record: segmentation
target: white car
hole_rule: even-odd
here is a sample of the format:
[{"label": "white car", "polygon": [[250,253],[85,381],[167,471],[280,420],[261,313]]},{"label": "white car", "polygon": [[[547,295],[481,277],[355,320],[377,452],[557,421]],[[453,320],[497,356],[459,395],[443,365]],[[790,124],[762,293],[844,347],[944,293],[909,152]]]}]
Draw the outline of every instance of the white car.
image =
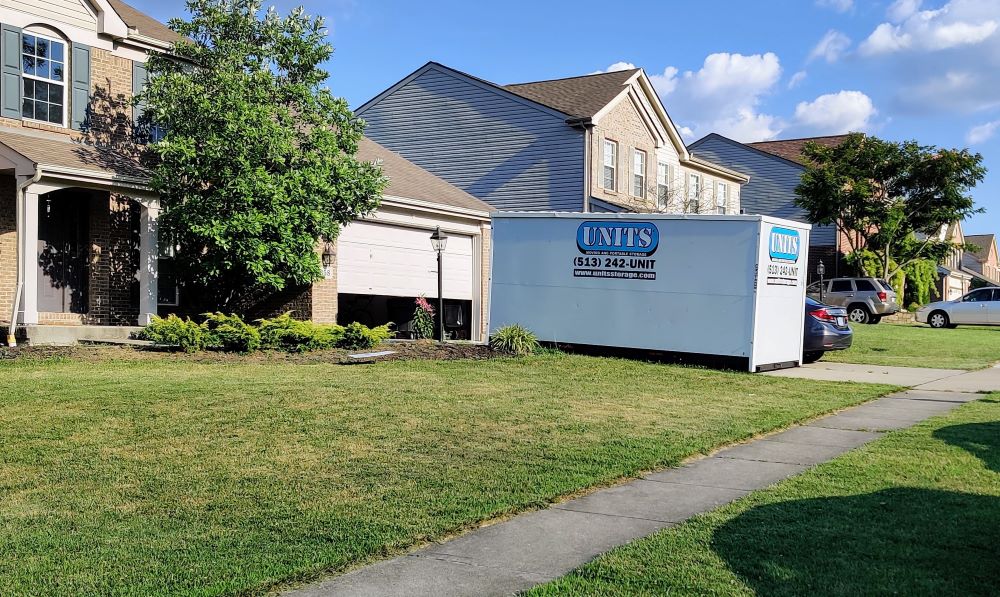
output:
[{"label": "white car", "polygon": [[935,302],[922,307],[915,313],[916,321],[929,324],[932,328],[953,328],[960,324],[985,325],[1000,325],[1000,287],[987,287],[974,290],[955,300]]}]

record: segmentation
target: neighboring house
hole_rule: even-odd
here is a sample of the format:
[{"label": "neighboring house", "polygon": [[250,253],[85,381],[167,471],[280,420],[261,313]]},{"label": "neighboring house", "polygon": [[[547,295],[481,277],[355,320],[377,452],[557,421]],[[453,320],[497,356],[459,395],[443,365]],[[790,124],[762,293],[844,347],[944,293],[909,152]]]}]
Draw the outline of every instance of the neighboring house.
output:
[{"label": "neighboring house", "polygon": [[158,311],[156,223],[159,205],[142,168],[131,158],[109,148],[133,137],[131,97],[145,82],[144,63],[149,52],[166,50],[177,36],[165,26],[117,0],[5,0],[0,7],[0,319],[8,326],[12,315],[32,334],[46,324],[117,326],[145,322]]},{"label": "neighboring house", "polygon": [[977,278],[984,284],[993,285],[1000,285],[1000,254],[994,234],[984,234],[980,235],[965,235],[965,242],[976,247],[974,251],[968,250],[964,252],[962,262],[963,270]]},{"label": "neighboring house", "polygon": [[[939,276],[936,287],[937,294],[943,300],[951,300],[961,297],[969,291],[972,283],[973,275],[963,269],[964,256],[964,249],[957,248],[952,250],[937,268]],[[949,225],[943,226],[937,236],[937,240],[950,242],[963,245],[966,241],[960,221]]]},{"label": "neighboring house", "polygon": [[[744,213],[769,215],[809,223],[807,212],[797,205],[795,190],[806,167],[802,152],[806,143],[811,141],[832,147],[846,140],[846,135],[819,137],[752,143],[741,143],[713,132],[688,146],[689,150],[725,167],[748,174],[751,180],[741,189],[741,205]],[[844,266],[842,256],[852,250],[846,238],[836,230],[836,226],[818,226],[814,224],[810,233],[808,275],[810,280],[818,278],[816,267],[821,259],[825,265],[827,278],[843,275]]]},{"label": "neighboring house", "polygon": [[393,151],[500,210],[612,211],[713,213],[740,214],[740,187],[749,180],[743,174],[690,154],[641,68],[554,80],[500,86],[431,61],[358,108],[355,113],[367,122],[366,135]]}]

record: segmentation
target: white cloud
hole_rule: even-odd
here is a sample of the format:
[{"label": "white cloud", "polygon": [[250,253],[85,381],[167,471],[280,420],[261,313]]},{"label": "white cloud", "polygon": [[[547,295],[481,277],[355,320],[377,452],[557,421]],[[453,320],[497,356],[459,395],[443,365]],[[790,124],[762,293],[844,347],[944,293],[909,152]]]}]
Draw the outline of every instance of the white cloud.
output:
[{"label": "white cloud", "polygon": [[966,134],[966,140],[968,144],[973,145],[982,143],[992,138],[1000,126],[1000,120],[996,120],[972,127]]},{"label": "white cloud", "polygon": [[871,119],[877,112],[871,99],[863,92],[851,90],[843,90],[839,92],[821,95],[811,102],[802,101],[795,108],[795,124],[815,134],[839,134],[854,131],[862,131],[868,128]]},{"label": "white cloud", "polygon": [[765,94],[770,93],[780,79],[782,71],[778,57],[772,53],[745,55],[734,53],[716,53],[707,56],[700,69],[681,72],[675,67],[667,67],[661,75],[652,75],[651,80],[677,124],[688,128],[693,135],[701,136],[710,132],[717,132],[741,140],[757,140],[774,137],[781,130],[777,117],[757,113],[756,108]]},{"label": "white cloud", "polygon": [[922,4],[922,0],[895,0],[887,10],[887,16],[890,21],[897,23],[905,20],[917,12]]},{"label": "white cloud", "polygon": [[850,11],[853,7],[853,0],[816,0],[816,4],[822,7],[831,8],[838,12],[844,13]]},{"label": "white cloud", "polygon": [[831,29],[823,36],[810,53],[808,58],[809,62],[820,57],[829,63],[836,62],[850,46],[851,42],[850,38],[841,32]]},{"label": "white cloud", "polygon": [[897,0],[887,11],[890,22],[880,23],[860,46],[861,54],[870,56],[910,50],[929,52],[980,44],[994,35],[1000,26],[1000,4],[992,0],[952,0],[937,10],[918,10],[921,2],[912,0]]},{"label": "white cloud", "polygon": [[594,71],[589,73],[590,75],[614,72],[619,71],[625,70],[629,70],[637,68],[633,63],[623,61],[619,61],[609,65],[606,69]]},{"label": "white cloud", "polygon": [[799,86],[807,77],[806,71],[798,71],[792,75],[787,85],[787,89],[793,89]]}]

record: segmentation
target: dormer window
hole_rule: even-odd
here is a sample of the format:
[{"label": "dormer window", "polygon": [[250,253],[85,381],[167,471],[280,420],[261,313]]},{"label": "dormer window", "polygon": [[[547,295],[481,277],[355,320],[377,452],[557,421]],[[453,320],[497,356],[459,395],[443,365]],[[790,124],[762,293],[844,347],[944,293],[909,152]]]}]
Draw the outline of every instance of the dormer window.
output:
[{"label": "dormer window", "polygon": [[22,117],[65,127],[66,88],[65,84],[66,68],[66,43],[34,34],[24,33],[22,37]]}]

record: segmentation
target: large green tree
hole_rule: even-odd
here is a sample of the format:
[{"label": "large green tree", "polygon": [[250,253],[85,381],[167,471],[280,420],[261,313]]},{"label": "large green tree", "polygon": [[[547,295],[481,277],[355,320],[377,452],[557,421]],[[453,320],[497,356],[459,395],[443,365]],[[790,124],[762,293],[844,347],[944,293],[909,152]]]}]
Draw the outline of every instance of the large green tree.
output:
[{"label": "large green tree", "polygon": [[836,225],[839,231],[845,232],[852,252],[866,251],[874,255],[878,271],[869,271],[871,260],[858,260],[865,274],[889,279],[915,262],[926,259],[938,262],[959,246],[940,236],[943,227],[982,211],[976,207],[969,191],[986,176],[981,156],[966,149],[946,149],[921,145],[914,141],[896,143],[861,134],[851,134],[841,145],[830,147],[808,142],[802,152],[809,164],[796,190],[798,204],[808,212],[811,220],[817,224]]},{"label": "large green tree", "polygon": [[282,17],[273,8],[263,12],[260,0],[188,0],[189,20],[172,19],[170,27],[183,36],[168,54],[149,56],[147,86],[136,101],[144,106],[144,116],[163,136],[148,147],[153,187],[160,195],[164,208],[160,224],[162,241],[178,247],[175,263],[182,280],[196,288],[201,307],[231,307],[248,298],[310,283],[323,276],[316,246],[322,240],[333,241],[342,225],[376,209],[386,182],[378,166],[355,158],[364,123],[354,118],[344,99],[335,96],[325,84],[329,74],[320,66],[333,55],[322,19],[308,16],[301,7]]}]

